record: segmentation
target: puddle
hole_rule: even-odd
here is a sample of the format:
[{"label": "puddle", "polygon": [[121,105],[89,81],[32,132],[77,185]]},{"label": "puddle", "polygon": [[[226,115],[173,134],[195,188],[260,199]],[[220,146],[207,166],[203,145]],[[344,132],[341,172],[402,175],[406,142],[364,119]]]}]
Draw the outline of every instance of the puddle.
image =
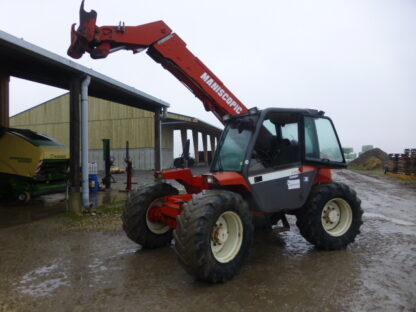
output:
[{"label": "puddle", "polygon": [[109,269],[104,265],[103,266],[103,261],[99,260],[100,259],[95,259],[93,263],[88,265],[88,269],[89,268],[91,273],[94,273],[106,271]]},{"label": "puddle", "polygon": [[123,255],[132,254],[139,252],[142,248],[139,244],[136,248],[132,248],[124,250],[119,251],[117,254],[117,256]]},{"label": "puddle", "polygon": [[61,264],[55,263],[50,265],[41,267],[34,270],[28,273],[23,276],[18,284],[17,289],[20,293],[38,297],[51,296],[55,290],[63,286],[69,286],[68,278],[66,273],[62,269]]},{"label": "puddle", "polygon": [[382,220],[388,221],[399,225],[412,226],[413,226],[416,224],[411,222],[395,218],[388,217],[384,215],[376,213],[371,213],[365,212],[363,216],[366,217]]}]

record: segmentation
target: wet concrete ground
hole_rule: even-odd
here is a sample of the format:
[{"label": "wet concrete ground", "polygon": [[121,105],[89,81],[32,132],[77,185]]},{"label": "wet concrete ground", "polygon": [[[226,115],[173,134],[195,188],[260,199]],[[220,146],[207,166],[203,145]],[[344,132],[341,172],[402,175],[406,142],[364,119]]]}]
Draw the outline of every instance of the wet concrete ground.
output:
[{"label": "wet concrete ground", "polygon": [[6,227],[27,223],[41,219],[67,211],[67,206],[64,194],[52,194],[54,195],[43,196],[33,199],[28,203],[22,204],[13,200],[7,200],[1,199],[0,204],[0,229]]},{"label": "wet concrete ground", "polygon": [[128,240],[120,228],[121,224],[116,214],[79,220],[58,216],[0,230],[0,311],[212,311],[216,310],[227,311],[416,311],[416,189],[381,178],[373,178],[349,171],[343,171],[335,175],[336,180],[347,183],[357,190],[365,212],[361,235],[346,250],[329,252],[318,251],[301,237],[294,223],[295,219],[290,219],[292,231],[278,234],[260,232],[256,234],[251,253],[239,275],[225,284],[211,285],[195,281],[178,264],[173,250],[169,247],[150,251],[142,250],[134,243]]}]

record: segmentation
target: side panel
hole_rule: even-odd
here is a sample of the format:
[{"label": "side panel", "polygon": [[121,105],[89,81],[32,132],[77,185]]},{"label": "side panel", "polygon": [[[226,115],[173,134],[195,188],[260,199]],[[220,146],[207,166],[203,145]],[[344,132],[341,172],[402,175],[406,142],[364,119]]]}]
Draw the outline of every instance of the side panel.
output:
[{"label": "side panel", "polygon": [[277,212],[283,210],[300,208],[305,202],[315,179],[316,171],[313,167],[297,167],[286,169],[250,176],[248,178],[250,184],[252,189],[252,193],[254,200],[257,204],[259,209],[264,212]]},{"label": "side panel", "polygon": [[41,152],[40,148],[15,135],[6,132],[0,139],[0,173],[16,175],[27,177],[33,177],[39,162],[41,156]]}]

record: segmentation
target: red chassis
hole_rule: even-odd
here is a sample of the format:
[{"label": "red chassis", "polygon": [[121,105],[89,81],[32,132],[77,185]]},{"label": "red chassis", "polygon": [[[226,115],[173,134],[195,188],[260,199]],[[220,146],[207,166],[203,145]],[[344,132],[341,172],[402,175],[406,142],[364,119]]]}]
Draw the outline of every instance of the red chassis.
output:
[{"label": "red chassis", "polygon": [[[242,175],[236,172],[218,172],[200,176],[193,176],[191,169],[172,169],[174,170],[159,171],[155,172],[155,177],[159,179],[168,180],[175,180],[184,186],[187,193],[178,195],[164,196],[163,206],[157,205],[149,208],[148,218],[150,222],[166,224],[172,229],[176,229],[176,218],[182,213],[183,205],[192,199],[192,195],[199,193],[205,190],[221,187],[223,189],[229,188],[243,193],[251,193],[250,186]],[[322,167],[318,167],[318,171],[313,184],[332,182],[332,174],[330,169]],[[317,168],[313,166],[301,166],[298,171],[302,173],[316,170]],[[257,211],[251,211],[255,215],[260,215],[264,213]]]}]

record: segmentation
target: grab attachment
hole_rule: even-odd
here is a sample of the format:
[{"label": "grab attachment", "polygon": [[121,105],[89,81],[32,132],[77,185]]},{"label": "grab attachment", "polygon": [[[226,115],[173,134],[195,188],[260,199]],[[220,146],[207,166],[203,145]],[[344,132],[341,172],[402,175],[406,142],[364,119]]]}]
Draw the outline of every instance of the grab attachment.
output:
[{"label": "grab attachment", "polygon": [[96,25],[97,13],[94,9],[89,12],[85,11],[84,6],[84,0],[82,0],[80,8],[80,22],[79,26],[76,31],[75,28],[76,23],[72,24],[71,35],[71,44],[68,50],[67,54],[73,58],[79,59],[86,51],[91,52],[90,42],[94,41],[93,40],[96,29]]},{"label": "grab attachment", "polygon": [[80,23],[77,29],[75,29],[75,24],[72,25],[71,34],[71,44],[67,53],[71,58],[79,59],[87,51],[93,59],[106,58],[110,53],[122,50],[129,50],[135,53],[145,50],[162,39],[168,38],[172,31],[163,21],[158,21],[137,26],[126,26],[121,21],[118,26],[96,26],[97,13],[94,9],[89,12],[84,10],[84,0],[82,0],[80,8]]}]

